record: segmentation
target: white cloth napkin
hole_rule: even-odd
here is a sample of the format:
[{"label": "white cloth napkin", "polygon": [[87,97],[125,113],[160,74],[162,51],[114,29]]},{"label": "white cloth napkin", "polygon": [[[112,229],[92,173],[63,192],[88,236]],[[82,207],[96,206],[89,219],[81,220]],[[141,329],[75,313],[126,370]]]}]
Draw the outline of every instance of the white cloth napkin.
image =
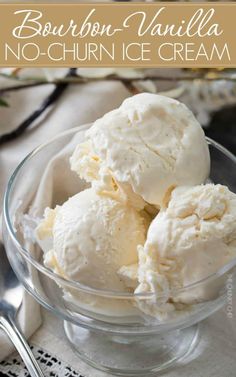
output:
[{"label": "white cloth napkin", "polygon": [[[21,160],[33,149],[40,144],[52,138],[64,130],[92,122],[106,112],[120,105],[124,98],[129,95],[126,89],[119,83],[109,83],[103,82],[69,87],[59,100],[46,115],[34,124],[32,128],[19,138],[0,147],[0,213],[1,213],[3,194],[8,180],[11,174]],[[38,87],[33,89],[27,89],[13,94],[7,99],[10,104],[10,108],[0,108],[0,134],[8,130],[13,128],[36,108],[52,89],[52,87]],[[23,303],[18,315],[18,320],[21,328],[27,338],[31,336],[41,324],[40,306],[32,297],[25,293]],[[0,360],[4,359],[9,354],[13,351],[13,347],[5,335],[0,331]],[[41,185],[41,193],[39,192],[36,204],[42,209],[42,206],[50,204],[50,198],[42,195],[43,190]],[[0,79],[0,88],[13,83],[5,80],[5,79]],[[55,168],[55,161],[50,165],[49,169]],[[53,177],[54,180],[60,176],[56,173]],[[44,173],[49,177],[51,172]],[[29,175],[29,180],[34,177]]]}]

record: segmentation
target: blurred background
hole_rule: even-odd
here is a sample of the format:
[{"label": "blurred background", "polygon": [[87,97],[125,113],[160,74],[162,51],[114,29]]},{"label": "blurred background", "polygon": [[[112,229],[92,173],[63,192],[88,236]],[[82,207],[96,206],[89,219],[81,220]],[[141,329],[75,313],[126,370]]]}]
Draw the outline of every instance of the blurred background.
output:
[{"label": "blurred background", "polygon": [[[84,91],[83,84],[88,86],[99,78],[101,86],[101,97],[106,95],[101,85],[114,78],[123,85],[130,95],[143,91],[147,91],[165,94],[184,102],[194,113],[205,130],[206,134],[219,142],[236,154],[236,131],[235,127],[236,113],[236,71],[223,69],[202,69],[198,70],[178,69],[131,70],[123,69],[79,69],[75,70],[57,69],[43,69],[39,70],[29,69],[14,70],[14,68],[0,70],[0,148],[15,139],[34,131],[50,111],[55,111],[59,104],[61,110],[63,98],[69,86],[76,84],[79,91]],[[66,3],[66,0],[42,0],[41,3]],[[22,0],[0,0],[0,3],[20,3]],[[37,0],[25,0],[24,3],[37,3]],[[204,0],[184,0],[188,2],[204,2]],[[10,86],[14,87],[20,85],[26,88],[18,88],[11,90]],[[123,78],[127,79],[136,78],[140,81],[132,80],[124,82]],[[70,3],[80,3],[80,0],[70,0]],[[69,80],[64,76],[70,76],[70,84],[64,82]],[[11,115],[13,111],[18,114],[17,117]],[[93,98],[90,98],[91,106],[93,106]],[[26,143],[25,139],[20,139],[22,143]],[[150,3],[156,0],[145,0]],[[33,96],[34,104],[30,103]],[[145,81],[140,80],[145,75]],[[227,0],[218,0],[219,3]],[[77,123],[72,120],[73,126]],[[57,93],[52,93],[54,88]],[[147,80],[148,75],[151,79]],[[84,0],[85,3],[90,1]],[[98,0],[92,2],[99,2]]]},{"label": "blurred background", "polygon": [[[72,69],[63,68],[51,69],[47,68],[41,69],[28,68],[24,69],[5,68],[0,70],[0,148],[15,139],[19,139],[24,144],[23,136],[30,132],[32,134],[42,121],[43,117],[49,116],[50,111],[57,111],[57,107],[62,108],[63,100],[69,87],[76,88],[78,93],[83,92],[85,86],[89,87],[92,83],[96,83],[97,91],[101,86],[101,96],[106,96],[102,89],[104,84],[116,83],[122,86],[128,91],[127,95],[132,95],[144,91],[163,94],[177,99],[183,102],[192,110],[199,121],[204,128],[207,135],[220,142],[229,149],[236,154],[236,74],[235,70],[213,69],[201,69],[197,70],[187,69],[124,69],[102,68],[94,69],[84,68]],[[90,99],[91,106],[93,106],[93,95]],[[74,120],[72,126],[77,124]]]}]

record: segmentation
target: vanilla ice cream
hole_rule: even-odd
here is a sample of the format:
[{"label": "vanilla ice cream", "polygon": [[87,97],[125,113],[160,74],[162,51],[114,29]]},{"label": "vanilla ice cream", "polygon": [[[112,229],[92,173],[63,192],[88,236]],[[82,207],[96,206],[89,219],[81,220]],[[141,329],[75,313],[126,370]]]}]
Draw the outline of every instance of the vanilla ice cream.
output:
[{"label": "vanilla ice cream", "polygon": [[119,108],[108,113],[96,121],[86,134],[86,141],[82,145],[78,145],[71,159],[71,166],[81,177],[90,182],[100,179],[101,171],[106,171],[110,173],[118,185],[135,193],[148,203],[160,206],[167,191],[174,186],[199,184],[204,182],[208,176],[210,163],[208,147],[201,127],[191,112],[186,106],[175,100],[170,98],[153,94],[143,93],[125,100]]},{"label": "vanilla ice cream", "polygon": [[[236,195],[230,191],[226,186],[209,184],[192,187],[179,187],[173,190],[167,203],[166,208],[162,208],[150,225],[144,247],[139,246],[139,262],[137,272],[137,277],[139,284],[135,292],[154,292],[156,297],[164,295],[170,308],[175,302],[191,304],[212,298],[212,285],[210,292],[208,284],[203,284],[194,289],[185,290],[181,293],[169,293],[176,289],[182,288],[206,278],[215,273],[229,262],[236,257]],[[150,299],[150,306],[148,301],[140,303],[140,308],[146,313],[157,316],[159,315],[159,307]],[[167,301],[171,297],[172,304]],[[122,271],[127,274],[126,270]]]},{"label": "vanilla ice cream", "polygon": [[56,272],[63,276],[68,277],[85,285],[91,287],[98,289],[104,289],[124,291],[126,288],[118,274],[118,270],[124,265],[128,265],[136,263],[138,259],[137,250],[137,245],[143,245],[145,241],[148,224],[147,216],[144,217],[133,208],[119,201],[104,196],[100,196],[91,188],[83,191],[72,197],[61,206],[57,206],[54,210],[48,208],[45,212],[45,217],[41,222],[37,229],[37,236],[39,243],[46,240],[51,242],[51,248],[47,247],[45,251],[45,264]]}]

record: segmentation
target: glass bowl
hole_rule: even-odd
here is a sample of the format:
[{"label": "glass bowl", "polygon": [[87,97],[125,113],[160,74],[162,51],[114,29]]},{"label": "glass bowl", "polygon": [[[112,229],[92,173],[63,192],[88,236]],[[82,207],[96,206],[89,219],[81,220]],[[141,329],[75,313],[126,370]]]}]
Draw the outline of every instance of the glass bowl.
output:
[{"label": "glass bowl", "polygon": [[[60,151],[78,135],[83,139],[84,132],[90,125],[85,126],[69,130],[34,150],[18,166],[9,181],[4,200],[3,233],[8,258],[16,274],[29,293],[43,306],[64,320],[64,327],[66,335],[70,343],[82,359],[96,368],[116,375],[133,376],[154,374],[159,371],[181,361],[194,347],[197,343],[199,322],[209,316],[223,306],[227,299],[227,278],[235,273],[236,259],[213,275],[180,290],[170,292],[170,300],[185,295],[191,298],[195,295],[205,298],[176,310],[173,314],[159,320],[144,313],[141,309],[144,305],[151,305],[154,301],[157,306],[166,301],[165,295],[156,298],[153,293],[137,294],[106,290],[95,289],[62,277],[53,272],[43,265],[43,251],[31,241],[22,237],[22,219],[27,212],[36,194],[44,173],[47,169],[48,165]],[[215,183],[220,183],[228,186],[231,191],[236,192],[236,180],[235,176],[236,158],[227,150],[212,140],[208,139],[211,158],[210,180]],[[52,204],[60,204],[74,193],[63,191]]]}]

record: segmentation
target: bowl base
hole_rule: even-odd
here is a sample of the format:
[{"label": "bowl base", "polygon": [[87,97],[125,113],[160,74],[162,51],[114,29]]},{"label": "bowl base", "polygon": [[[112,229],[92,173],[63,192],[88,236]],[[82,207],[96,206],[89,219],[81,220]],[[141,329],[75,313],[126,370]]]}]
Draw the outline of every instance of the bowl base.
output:
[{"label": "bowl base", "polygon": [[71,345],[82,360],[95,368],[115,375],[124,376],[142,376],[153,375],[157,372],[165,369],[180,361],[192,351],[197,342],[198,336],[198,326],[196,325],[183,329],[161,334],[135,335],[125,334],[113,334],[101,331],[95,331],[77,326],[65,320],[64,325],[65,333]]}]

